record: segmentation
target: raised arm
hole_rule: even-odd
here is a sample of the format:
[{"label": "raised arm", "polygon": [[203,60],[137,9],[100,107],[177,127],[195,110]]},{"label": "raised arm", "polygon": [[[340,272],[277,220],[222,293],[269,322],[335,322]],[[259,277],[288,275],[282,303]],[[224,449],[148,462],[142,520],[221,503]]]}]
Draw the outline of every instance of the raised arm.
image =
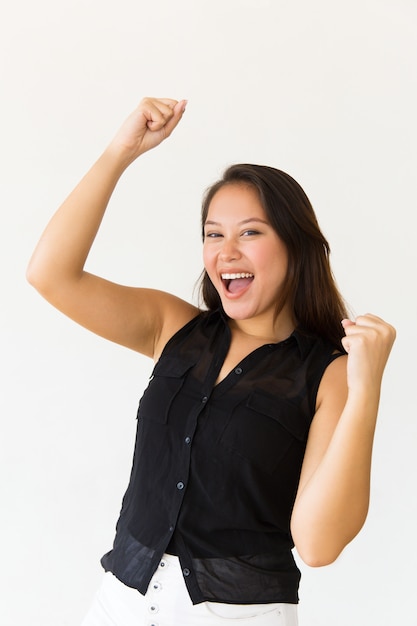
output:
[{"label": "raised arm", "polygon": [[364,524],[368,512],[372,448],[378,409],[382,376],[395,336],[395,330],[376,316],[366,315],[357,318],[355,323],[344,319],[345,337],[342,342],[349,356],[336,359],[327,369],[320,385],[317,401],[317,411],[311,427],[297,495],[291,521],[291,529],[295,545],[300,556],[308,565],[315,566],[327,565],[335,560],[343,549],[356,535]]},{"label": "raised arm", "polygon": [[197,314],[197,308],[169,294],[155,290],[134,288],[115,284],[86,272],[84,266],[112,193],[119,179],[127,167],[139,156],[159,144],[170,135],[179,122],[185,109],[185,101],[145,98],[124,123],[108,147],[54,215],[45,230],[33,254],[27,270],[27,279],[50,303],[72,319],[94,332],[110,340],[150,356],[157,356],[164,344],[175,331]]}]

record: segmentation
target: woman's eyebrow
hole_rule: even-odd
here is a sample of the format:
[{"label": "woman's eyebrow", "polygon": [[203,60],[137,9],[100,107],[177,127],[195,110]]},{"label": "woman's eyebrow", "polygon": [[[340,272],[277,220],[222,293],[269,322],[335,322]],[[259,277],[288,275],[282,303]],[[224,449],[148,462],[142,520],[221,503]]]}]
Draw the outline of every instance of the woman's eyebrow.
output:
[{"label": "woman's eyebrow", "polygon": [[[239,222],[238,225],[240,226],[249,223],[257,222],[262,223],[268,225],[267,221],[261,218],[255,217],[251,218],[248,218]],[[218,226],[222,223],[211,220],[207,220],[204,225],[214,225]]]}]

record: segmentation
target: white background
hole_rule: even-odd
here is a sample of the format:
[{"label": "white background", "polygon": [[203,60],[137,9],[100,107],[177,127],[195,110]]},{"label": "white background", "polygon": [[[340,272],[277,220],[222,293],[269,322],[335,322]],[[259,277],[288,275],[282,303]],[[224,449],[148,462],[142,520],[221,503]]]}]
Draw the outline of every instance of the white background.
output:
[{"label": "white background", "polygon": [[0,412],[1,506],[0,623],[4,626],[78,626],[103,573],[98,558],[111,547],[115,524],[130,468],[137,403],[153,366],[148,360],[87,333],[50,307],[25,281],[25,266],[47,219],[103,149],[125,117],[144,94],[190,99],[180,127],[165,145],[144,157],[123,176],[88,262],[88,269],[120,282],[166,289],[190,300],[201,269],[199,210],[202,193],[227,164],[244,161],[268,164],[288,171],[305,187],[331,245],[333,265],[340,289],[356,313],[373,311],[395,324],[399,335],[386,373],[375,445],[371,509],[364,529],[334,565],[323,569],[302,568],[300,626],[416,626],[415,595],[416,527],[416,411],[414,399],[417,307],[415,217],[416,210],[417,6],[415,0],[283,0],[117,0],[17,0],[2,7],[0,29],[1,99],[0,134],[1,373]]}]

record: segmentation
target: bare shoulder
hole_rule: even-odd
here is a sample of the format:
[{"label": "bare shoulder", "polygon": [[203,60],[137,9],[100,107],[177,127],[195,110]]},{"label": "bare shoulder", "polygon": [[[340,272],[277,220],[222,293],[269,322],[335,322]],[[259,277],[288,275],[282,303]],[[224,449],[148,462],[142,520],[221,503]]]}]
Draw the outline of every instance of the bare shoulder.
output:
[{"label": "bare shoulder", "polygon": [[338,404],[341,402],[345,403],[347,395],[347,355],[343,354],[333,360],[326,369],[322,377],[317,394],[316,411],[317,411],[322,407],[326,407],[335,402]]},{"label": "bare shoulder", "polygon": [[154,289],[142,288],[127,288],[120,289],[120,299],[124,304],[122,311],[124,315],[124,333],[129,327],[128,339],[129,343],[124,343],[129,347],[145,355],[157,360],[168,340],[180,329],[200,313],[198,308],[186,301],[170,293]]},{"label": "bare shoulder", "polygon": [[159,358],[166,344],[172,336],[201,312],[199,308],[170,293],[153,290],[149,290],[149,295],[159,303],[158,309],[160,313],[159,333],[155,334],[155,342],[153,356],[155,361]]},{"label": "bare shoulder", "polygon": [[326,369],[321,380],[317,394],[316,405],[316,412],[314,416],[310,431],[309,438],[312,442],[318,442],[320,448],[323,443],[327,443],[327,439],[331,437],[346,403],[348,391],[347,382],[347,356],[343,355],[335,359]]}]

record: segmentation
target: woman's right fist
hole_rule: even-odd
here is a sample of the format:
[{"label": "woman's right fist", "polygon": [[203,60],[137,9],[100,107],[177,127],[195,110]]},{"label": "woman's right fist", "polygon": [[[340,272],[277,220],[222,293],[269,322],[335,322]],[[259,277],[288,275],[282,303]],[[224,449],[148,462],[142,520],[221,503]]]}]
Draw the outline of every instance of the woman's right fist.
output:
[{"label": "woman's right fist", "polygon": [[119,157],[123,158],[127,166],[142,154],[158,145],[170,135],[179,122],[185,110],[186,100],[179,101],[166,98],[144,98],[136,108],[125,121],[110,144],[107,150],[116,151]]}]

